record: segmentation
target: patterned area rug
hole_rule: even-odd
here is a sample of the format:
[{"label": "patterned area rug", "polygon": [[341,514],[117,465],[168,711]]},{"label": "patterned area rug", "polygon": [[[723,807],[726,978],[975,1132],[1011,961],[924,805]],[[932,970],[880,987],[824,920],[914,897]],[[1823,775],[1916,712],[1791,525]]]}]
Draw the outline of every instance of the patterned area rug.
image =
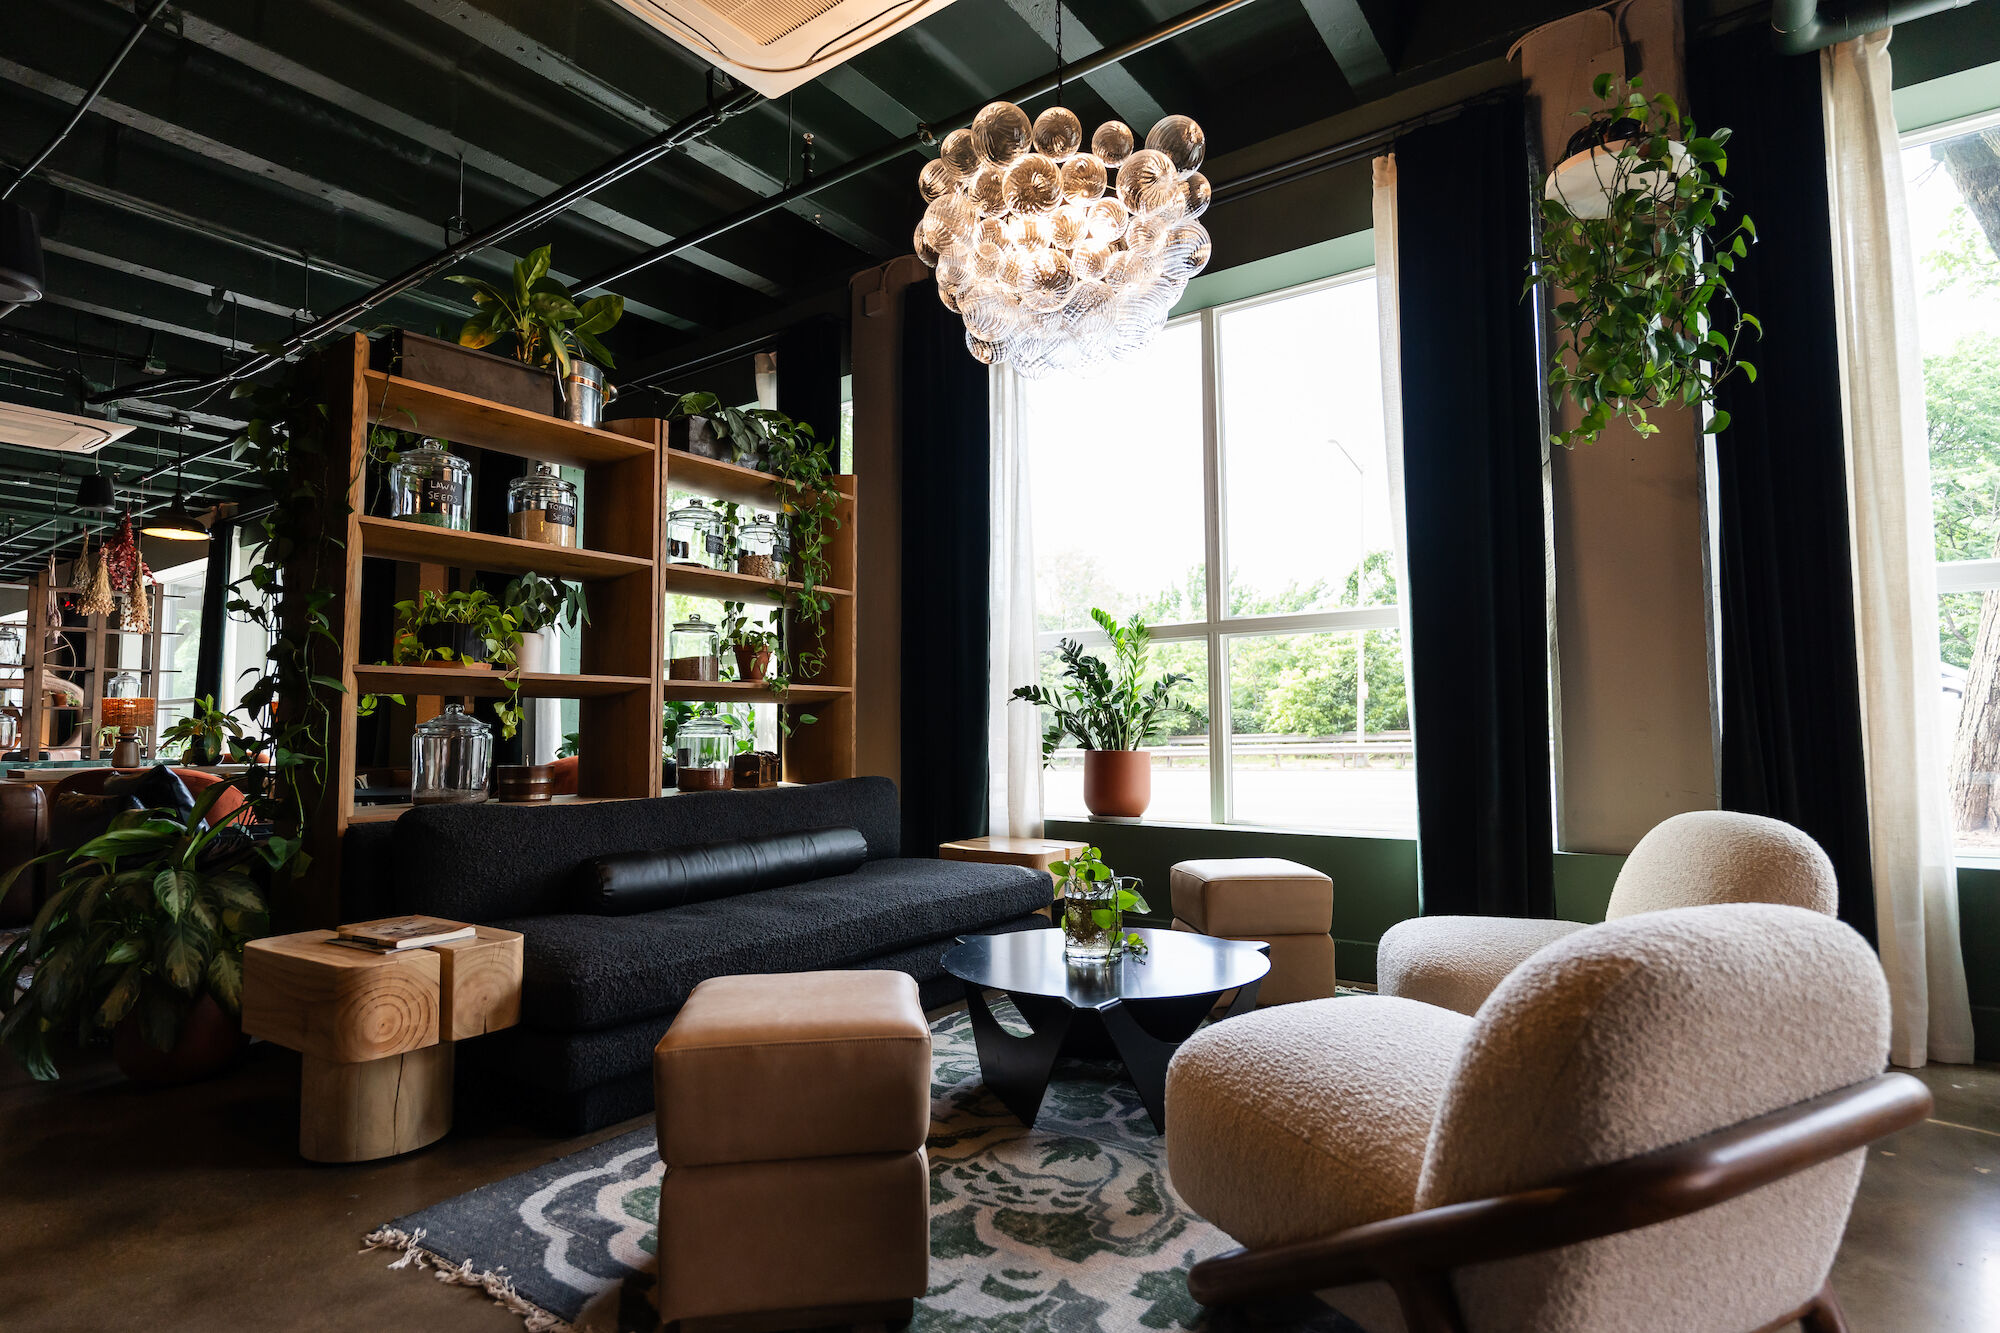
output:
[{"label": "patterned area rug", "polygon": [[[1314,1333],[1363,1333],[1317,1300],[1257,1311],[1206,1312],[1187,1296],[1186,1275],[1193,1262],[1230,1247],[1227,1237],[1186,1209],[1165,1181],[1164,1149],[1134,1091],[1113,1066],[1081,1062],[1063,1066],[1033,1131],[1018,1124],[982,1086],[970,1025],[962,1011],[934,1024],[931,1287],[911,1326],[920,1333],[1128,1333],[1142,1329],[1237,1333],[1254,1328]],[[393,1221],[369,1237],[370,1244],[403,1251],[396,1266],[431,1267],[440,1279],[478,1287],[523,1315],[529,1329],[651,1333],[658,1320],[647,1297],[655,1280],[656,1209],[662,1168],[648,1127]]]}]

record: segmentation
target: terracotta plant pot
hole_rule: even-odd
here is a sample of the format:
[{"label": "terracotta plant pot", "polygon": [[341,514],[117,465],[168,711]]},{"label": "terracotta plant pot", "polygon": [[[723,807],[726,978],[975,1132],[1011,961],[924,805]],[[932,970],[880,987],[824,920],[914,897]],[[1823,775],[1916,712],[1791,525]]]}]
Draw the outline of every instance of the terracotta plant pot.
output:
[{"label": "terracotta plant pot", "polygon": [[761,682],[766,678],[772,651],[767,647],[752,648],[739,645],[732,647],[741,681],[752,683]]},{"label": "terracotta plant pot", "polygon": [[248,1044],[238,1020],[230,1016],[206,993],[190,1007],[174,1049],[162,1052],[148,1043],[135,1016],[128,1016],[113,1029],[112,1048],[115,1063],[132,1081],[157,1086],[170,1086],[206,1079],[222,1072],[232,1064]]},{"label": "terracotta plant pot", "polygon": [[1151,794],[1150,750],[1114,751],[1089,750],[1084,753],[1084,798],[1087,809],[1094,815],[1117,818],[1137,818],[1142,816],[1150,804]]}]

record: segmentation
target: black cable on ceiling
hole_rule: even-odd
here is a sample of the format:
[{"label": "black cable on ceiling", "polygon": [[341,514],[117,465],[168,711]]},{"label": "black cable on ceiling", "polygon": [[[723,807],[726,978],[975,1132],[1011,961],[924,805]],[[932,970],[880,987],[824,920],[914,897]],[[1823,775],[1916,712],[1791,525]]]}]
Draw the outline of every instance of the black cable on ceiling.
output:
[{"label": "black cable on ceiling", "polygon": [[157,0],[136,24],[121,47],[75,108],[70,118],[0,193],[0,200],[6,199],[48,159],[76,127],[105,88],[123,61],[135,47],[147,29],[167,6],[169,0]]}]

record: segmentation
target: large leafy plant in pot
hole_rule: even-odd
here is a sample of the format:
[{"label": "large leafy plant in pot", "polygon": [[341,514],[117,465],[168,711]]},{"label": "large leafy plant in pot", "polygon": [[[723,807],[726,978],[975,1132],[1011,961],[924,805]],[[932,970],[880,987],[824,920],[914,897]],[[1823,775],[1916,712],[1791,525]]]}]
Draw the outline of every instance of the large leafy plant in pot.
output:
[{"label": "large leafy plant in pot", "polygon": [[[0,1038],[35,1079],[56,1079],[55,1048],[68,1037],[82,1047],[109,1037],[120,1066],[135,1078],[174,1083],[220,1071],[242,1046],[240,1023],[243,946],[269,932],[265,895],[249,871],[259,863],[278,868],[297,851],[294,843],[249,838],[230,817],[211,828],[206,818],[232,783],[218,783],[205,788],[188,812],[156,809],[121,813],[106,832],[71,852],[50,852],[15,869],[0,887],[0,895],[29,865],[62,858],[65,866],[30,930],[0,956]],[[32,967],[32,979],[23,991],[20,977]]]},{"label": "large leafy plant in pot", "polygon": [[607,294],[578,303],[566,285],[549,276],[551,248],[545,244],[514,264],[510,284],[497,285],[471,275],[448,275],[447,280],[470,288],[477,312],[465,322],[459,333],[460,345],[482,349],[497,343],[509,343],[516,358],[528,365],[545,366],[553,362],[563,378],[570,375],[572,360],[580,356],[601,367],[614,368],[615,360],[597,337],[617,323],[623,312],[623,297]]},{"label": "large leafy plant in pot", "polygon": [[1168,672],[1147,683],[1151,633],[1139,614],[1122,623],[1101,609],[1092,608],[1091,616],[1110,642],[1112,665],[1085,651],[1079,642],[1065,638],[1059,645],[1063,686],[1053,690],[1041,685],[1017,687],[1011,698],[1041,707],[1049,715],[1042,742],[1045,763],[1068,738],[1084,751],[1084,794],[1086,806],[1093,815],[1137,819],[1150,804],[1150,752],[1145,747],[1165,732],[1168,721],[1189,708],[1173,697],[1173,690],[1191,679],[1186,673]]},{"label": "large leafy plant in pot", "polygon": [[1757,235],[1748,215],[1724,226],[1727,129],[1702,137],[1669,95],[1646,95],[1635,78],[1623,96],[1614,95],[1617,81],[1609,74],[1596,78],[1592,94],[1605,105],[1578,113],[1588,118],[1544,190],[1541,242],[1528,270],[1527,289],[1542,284],[1553,302],[1554,332],[1547,375],[1558,401],[1567,395],[1579,412],[1576,426],[1554,432],[1551,441],[1564,447],[1594,442],[1614,419],[1625,418],[1640,436],[1658,433],[1648,411],[1678,403],[1711,409],[1704,429],[1717,433],[1728,426],[1728,413],[1713,409],[1716,387],[1738,370],[1754,381],[1757,368],[1737,355],[1744,333],[1761,334],[1761,325],[1735,301],[1728,278]]}]

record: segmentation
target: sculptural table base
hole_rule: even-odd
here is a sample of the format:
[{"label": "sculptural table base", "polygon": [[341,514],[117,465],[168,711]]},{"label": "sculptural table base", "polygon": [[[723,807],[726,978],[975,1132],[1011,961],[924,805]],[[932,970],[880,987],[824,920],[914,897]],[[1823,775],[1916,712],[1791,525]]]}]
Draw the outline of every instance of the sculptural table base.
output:
[{"label": "sculptural table base", "polygon": [[[1124,1065],[1157,1131],[1165,1133],[1164,1091],[1167,1067],[1176,1049],[1198,1030],[1227,989],[1166,998],[1116,1000],[1097,1007],[1077,1007],[1063,999],[1008,993],[1030,1032],[1026,1035],[1011,1034],[996,1019],[982,986],[967,981],[968,1007],[983,1079],[1010,1112],[1027,1125],[1033,1126],[1059,1058],[1112,1058]],[[1233,1017],[1254,1007],[1261,977],[1240,986],[1222,1018]]]}]

